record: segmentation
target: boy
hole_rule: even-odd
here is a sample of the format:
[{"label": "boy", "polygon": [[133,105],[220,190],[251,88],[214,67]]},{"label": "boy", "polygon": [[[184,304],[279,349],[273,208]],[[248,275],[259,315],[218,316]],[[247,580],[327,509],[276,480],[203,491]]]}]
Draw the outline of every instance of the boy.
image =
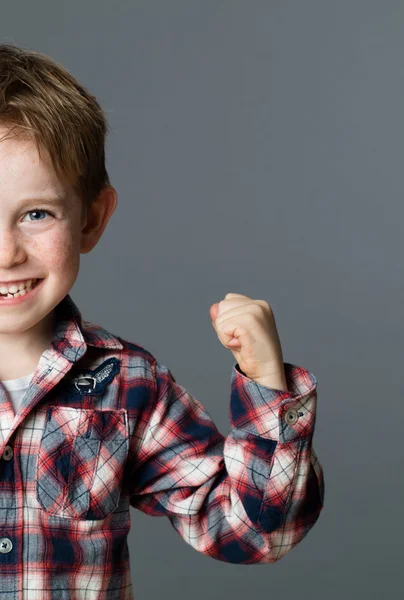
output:
[{"label": "boy", "polygon": [[312,447],[317,397],[316,377],[305,369],[284,362],[273,315],[267,302],[232,293],[210,307],[212,323],[222,344],[233,352],[237,362],[232,371],[230,410],[231,433],[226,437],[220,434],[208,413],[147,350],[83,319],[68,293],[78,275],[80,255],[93,250],[118,202],[105,168],[104,145],[107,125],[100,105],[63,67],[41,54],[5,45],[0,46],[0,545],[0,591],[2,600],[132,600],[127,540],[131,506],[155,516],[167,516],[179,535],[197,551],[221,561],[240,564],[274,563],[292,549],[314,525],[322,509],[324,496],[323,471]]}]

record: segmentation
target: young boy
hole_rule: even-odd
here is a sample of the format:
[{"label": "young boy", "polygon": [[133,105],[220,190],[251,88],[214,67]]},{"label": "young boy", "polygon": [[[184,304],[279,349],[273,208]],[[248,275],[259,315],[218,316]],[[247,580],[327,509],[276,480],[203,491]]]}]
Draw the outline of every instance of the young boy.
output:
[{"label": "young boy", "polygon": [[317,398],[317,380],[311,372],[284,361],[270,304],[234,293],[210,307],[211,322],[222,344],[232,351],[237,361],[232,371],[230,409],[231,432],[224,438],[205,409],[147,350],[83,319],[69,294],[78,274],[80,255],[90,252],[99,240],[118,202],[105,167],[104,145],[107,125],[100,105],[63,67],[41,54],[5,45],[0,46],[0,537],[0,596],[4,600],[132,600],[127,540],[131,506],[153,516],[167,516],[178,534],[195,550],[220,561],[239,564],[274,563],[292,549],[315,524],[323,507],[324,483],[322,468],[312,447]]}]

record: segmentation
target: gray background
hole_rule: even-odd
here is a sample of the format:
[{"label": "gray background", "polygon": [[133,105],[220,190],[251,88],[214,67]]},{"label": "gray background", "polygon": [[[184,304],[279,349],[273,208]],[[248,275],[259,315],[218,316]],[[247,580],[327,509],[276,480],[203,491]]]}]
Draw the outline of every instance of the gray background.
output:
[{"label": "gray background", "polygon": [[221,345],[210,322],[209,307],[230,291],[269,301],[274,311],[286,360],[313,370],[317,378],[319,403],[314,445],[325,472],[326,490],[325,507],[315,527],[301,543],[275,565],[238,566],[219,562],[196,552],[181,539],[166,518],[154,518],[133,510],[129,542],[135,600],[251,598],[257,596],[319,600],[399,598],[402,592],[403,488],[403,383],[402,379],[403,299],[403,177],[404,2],[388,0],[166,1],[89,2],[17,1],[1,5],[0,40],[44,52],[63,63],[101,102],[109,118],[108,170],[119,195],[118,207],[95,251],[82,257],[80,274],[71,292],[85,318],[145,347],[172,370],[178,382],[204,404],[222,433],[227,433],[233,355]]}]

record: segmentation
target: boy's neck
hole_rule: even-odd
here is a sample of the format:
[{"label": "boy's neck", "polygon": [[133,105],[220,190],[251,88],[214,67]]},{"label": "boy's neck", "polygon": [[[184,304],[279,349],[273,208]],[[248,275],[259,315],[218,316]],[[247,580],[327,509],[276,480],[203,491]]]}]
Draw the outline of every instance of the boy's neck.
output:
[{"label": "boy's neck", "polygon": [[49,347],[52,337],[54,322],[54,310],[47,318],[33,328],[17,336],[5,335],[0,334],[0,381],[4,381],[23,377],[31,373],[35,370],[44,351]]}]

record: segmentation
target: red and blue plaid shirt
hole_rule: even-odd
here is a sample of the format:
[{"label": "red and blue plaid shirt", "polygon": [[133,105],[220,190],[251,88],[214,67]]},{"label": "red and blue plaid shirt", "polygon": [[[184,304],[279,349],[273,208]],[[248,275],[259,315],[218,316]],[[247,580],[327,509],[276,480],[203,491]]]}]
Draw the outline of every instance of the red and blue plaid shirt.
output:
[{"label": "red and blue plaid shirt", "polygon": [[312,446],[317,398],[315,376],[303,368],[284,363],[288,392],[264,387],[247,378],[235,364],[232,371],[229,413],[231,429],[226,438],[219,432],[205,408],[175,380],[171,372],[142,347],[114,335],[84,319],[69,295],[55,308],[57,319],[51,344],[41,356],[30,386],[16,415],[4,386],[0,384],[0,593],[1,600],[133,600],[127,539],[131,506],[153,516],[167,516],[180,537],[195,550],[220,561],[239,564],[274,563],[301,541],[317,520],[324,504],[324,473]]}]

